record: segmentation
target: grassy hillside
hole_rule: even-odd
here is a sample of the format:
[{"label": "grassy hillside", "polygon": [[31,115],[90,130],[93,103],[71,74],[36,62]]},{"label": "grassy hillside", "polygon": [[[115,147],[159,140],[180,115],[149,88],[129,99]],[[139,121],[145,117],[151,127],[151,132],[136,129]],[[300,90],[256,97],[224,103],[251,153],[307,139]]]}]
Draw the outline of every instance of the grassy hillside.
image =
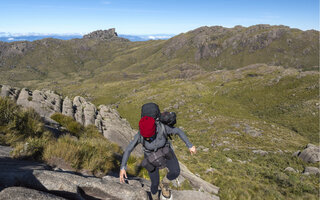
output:
[{"label": "grassy hillside", "polygon": [[202,27],[174,37],[166,41],[161,40],[141,42],[131,42],[124,40],[117,40],[113,41],[94,39],[75,39],[66,41],[55,39],[45,39],[32,42],[24,42],[0,43],[0,83],[21,86],[39,86],[39,81],[48,85],[62,81],[74,84],[90,79],[105,82],[136,78],[158,69],[163,72],[184,64],[197,66],[204,70],[209,71],[220,69],[234,69],[257,63],[265,63],[269,65],[278,65],[305,70],[313,70],[317,69],[319,58],[319,45],[318,31],[303,31],[283,26],[255,25],[247,28],[238,26],[233,28],[226,28],[217,26],[211,27]]},{"label": "grassy hillside", "polygon": [[[93,97],[96,104],[116,104],[122,117],[127,118],[134,128],[138,128],[141,104],[153,101],[159,104],[162,110],[166,109],[177,112],[178,118],[178,126],[184,130],[195,146],[200,147],[197,156],[190,156],[188,150],[178,137],[173,142],[179,159],[189,167],[193,172],[198,174],[204,179],[222,188],[220,194],[223,199],[316,199],[319,194],[317,188],[319,187],[318,176],[305,176],[301,174],[305,166],[317,166],[317,164],[306,164],[299,159],[291,156],[295,151],[303,149],[307,143],[319,144],[319,99],[318,72],[300,72],[294,69],[285,69],[281,67],[272,67],[262,64],[258,64],[235,70],[227,70],[211,72],[190,72],[189,76],[185,76],[186,71],[172,70],[164,74],[156,71],[148,76],[135,80],[131,80],[98,84],[90,80],[84,81],[81,85],[64,87],[64,93],[73,93],[80,90]],[[300,172],[294,173],[285,172],[284,168],[291,166]],[[254,150],[262,150],[269,153],[264,156],[254,153]],[[213,172],[205,173],[209,168],[214,168]],[[232,162],[227,162],[228,158],[232,159]],[[250,134],[261,135],[255,137]]]},{"label": "grassy hillside", "polygon": [[[166,73],[160,73],[160,68],[147,76],[134,79],[107,82],[99,84],[92,80],[88,79],[77,85],[67,85],[59,91],[70,96],[83,93],[91,97],[95,104],[114,104],[122,116],[128,120],[134,128],[137,128],[142,104],[148,102],[157,102],[162,110],[176,111],[178,118],[178,126],[184,130],[194,145],[198,147],[198,155],[190,156],[186,147],[178,137],[174,137],[173,143],[178,157],[192,172],[200,175],[200,177],[220,187],[219,197],[226,199],[318,199],[319,175],[306,176],[301,174],[306,166],[317,166],[317,164],[308,164],[295,157],[291,156],[293,152],[303,149],[307,143],[319,144],[318,134],[319,130],[319,98],[318,72],[300,72],[294,69],[288,69],[257,64],[235,70],[223,70],[211,72],[190,69],[186,66],[171,70]],[[58,141],[59,148],[48,146],[48,151],[52,155],[66,155],[67,159],[72,158],[58,149],[78,149],[73,146],[73,139],[66,137]],[[136,165],[139,161],[131,159],[129,169],[132,174],[136,173]],[[284,172],[285,167],[293,167],[298,173]],[[81,167],[78,162],[69,160],[75,168]],[[264,150],[267,155],[260,155],[255,150]],[[79,155],[89,149],[82,147],[79,151]],[[79,140],[79,144],[87,141],[86,137]],[[71,124],[70,132],[78,127]],[[143,170],[140,175],[146,176]]]}]

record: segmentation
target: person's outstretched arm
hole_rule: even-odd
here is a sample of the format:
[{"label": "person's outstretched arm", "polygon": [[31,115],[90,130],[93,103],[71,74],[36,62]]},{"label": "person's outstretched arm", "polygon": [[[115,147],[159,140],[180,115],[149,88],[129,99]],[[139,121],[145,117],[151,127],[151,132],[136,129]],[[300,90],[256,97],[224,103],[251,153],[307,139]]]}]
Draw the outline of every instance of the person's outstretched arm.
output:
[{"label": "person's outstretched arm", "polygon": [[196,153],[196,149],[194,145],[192,145],[192,144],[189,140],[186,135],[180,128],[172,127],[165,125],[166,130],[167,134],[177,134],[184,142],[188,148],[191,154],[195,154]]},{"label": "person's outstretched arm", "polygon": [[140,136],[139,131],[134,137],[134,139],[130,142],[125,151],[123,155],[121,164],[119,178],[121,183],[124,183],[124,177],[127,178],[126,169],[127,162],[130,155],[130,154],[137,145],[138,143],[139,145],[139,140]]}]

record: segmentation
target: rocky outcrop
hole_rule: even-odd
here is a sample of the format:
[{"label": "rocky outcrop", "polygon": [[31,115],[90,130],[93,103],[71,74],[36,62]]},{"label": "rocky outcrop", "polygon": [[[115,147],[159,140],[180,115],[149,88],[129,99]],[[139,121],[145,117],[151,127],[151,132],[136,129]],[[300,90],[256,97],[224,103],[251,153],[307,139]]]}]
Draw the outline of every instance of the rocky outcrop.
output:
[{"label": "rocky outcrop", "polygon": [[26,41],[19,41],[10,43],[1,42],[0,45],[0,64],[2,60],[1,58],[3,58],[15,56],[25,55],[28,51],[34,48],[34,43]]},{"label": "rocky outcrop", "polygon": [[84,98],[82,97],[76,96],[73,101],[73,106],[75,107],[73,107],[75,111],[75,113],[74,117],[77,122],[83,125],[85,120],[84,119],[84,112],[83,114],[84,103],[86,102]]},{"label": "rocky outcrop", "polygon": [[[113,142],[116,143],[124,149],[128,144],[136,133],[137,131],[133,130],[127,120],[121,118],[118,112],[110,107],[111,106],[101,105],[98,110],[95,105],[88,101],[83,97],[77,96],[72,101],[67,97],[63,99],[62,96],[55,93],[49,90],[38,90],[32,91],[26,88],[21,89],[12,87],[5,85],[1,85],[0,90],[0,97],[8,97],[17,102],[18,105],[25,107],[32,108],[42,117],[47,121],[54,123],[50,118],[51,115],[57,112],[72,117],[82,125],[87,126],[92,124],[97,126],[98,130],[108,139]],[[142,147],[137,147],[133,153],[136,154],[142,155]]]},{"label": "rocky outcrop", "polygon": [[5,85],[0,85],[0,96],[4,97],[8,97],[15,101],[16,101],[20,91],[20,89],[12,87]]},{"label": "rocky outcrop", "polygon": [[65,198],[60,197],[44,192],[32,189],[21,187],[8,187],[10,188],[6,188],[0,192],[0,200],[24,200],[28,199],[37,200],[45,200],[43,199],[50,200],[65,200]]},{"label": "rocky outcrop", "polygon": [[23,88],[20,93],[17,100],[17,104],[22,106],[25,107],[33,108],[39,115],[45,118],[49,118],[50,116],[56,112],[61,112],[62,103],[62,99],[60,95],[56,94],[52,91],[43,91],[35,90],[33,93],[30,89]]},{"label": "rocky outcrop", "polygon": [[94,39],[92,38],[99,39],[109,39],[113,37],[117,37],[118,36],[116,32],[115,33],[115,28],[110,28],[112,29],[104,30],[98,30],[90,33],[83,36],[83,38],[90,39]]},{"label": "rocky outcrop", "polygon": [[63,102],[62,110],[62,114],[66,115],[67,116],[73,117],[74,119],[74,113],[73,104],[71,100],[67,97],[66,97]]},{"label": "rocky outcrop", "polygon": [[320,161],[320,147],[312,144],[308,144],[304,150],[300,153],[299,152],[295,154],[305,162],[315,163]]},{"label": "rocky outcrop", "polygon": [[[132,137],[137,133],[130,126],[128,122],[124,119],[122,119],[117,111],[109,106],[102,105],[100,106],[99,107],[99,119],[101,119],[100,123],[101,123],[102,127],[102,131],[105,137],[109,139],[113,138],[117,144],[124,144],[123,149],[132,139]],[[122,131],[128,133],[125,135],[121,135]],[[116,127],[112,125],[117,124]]]},{"label": "rocky outcrop", "polygon": [[112,29],[104,30],[98,30],[90,33],[83,36],[84,39],[93,39],[106,40],[110,40],[115,41],[113,40],[122,41],[130,41],[128,40],[123,38],[119,38],[116,32],[115,33],[115,28],[110,28]]}]

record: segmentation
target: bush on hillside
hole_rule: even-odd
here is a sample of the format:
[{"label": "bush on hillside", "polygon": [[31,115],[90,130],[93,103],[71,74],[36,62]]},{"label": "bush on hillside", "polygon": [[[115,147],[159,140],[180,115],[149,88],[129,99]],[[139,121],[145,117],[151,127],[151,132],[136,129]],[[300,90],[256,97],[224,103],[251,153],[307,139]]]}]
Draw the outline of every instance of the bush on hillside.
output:
[{"label": "bush on hillside", "polygon": [[57,158],[62,159],[66,162],[70,164],[73,169],[78,170],[85,169],[97,174],[105,174],[110,171],[118,170],[120,166],[120,154],[122,154],[121,148],[117,145],[108,141],[93,125],[86,127],[81,127],[83,130],[82,134],[78,138],[71,135],[65,135],[59,138],[57,142],[48,144],[44,151],[44,160],[50,162],[53,158]]},{"label": "bush on hillside", "polygon": [[56,121],[60,124],[67,129],[67,131],[73,135],[78,137],[83,133],[84,129],[84,127],[79,123],[75,121],[72,117],[64,115],[60,113],[54,113],[51,117],[52,119]]},{"label": "bush on hillside", "polygon": [[12,145],[14,146],[16,143],[21,142],[25,140],[29,137],[41,137],[42,133],[44,132],[44,128],[43,124],[40,120],[40,116],[32,109],[25,109],[18,106],[11,100],[6,98],[0,98],[0,140],[1,144]]}]

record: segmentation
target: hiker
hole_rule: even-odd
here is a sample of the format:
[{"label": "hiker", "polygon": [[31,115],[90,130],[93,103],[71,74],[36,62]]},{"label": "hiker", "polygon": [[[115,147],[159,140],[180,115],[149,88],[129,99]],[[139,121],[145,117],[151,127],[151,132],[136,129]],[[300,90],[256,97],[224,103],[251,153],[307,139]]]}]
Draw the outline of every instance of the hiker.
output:
[{"label": "hiker", "polygon": [[[158,200],[159,170],[166,167],[169,171],[160,183],[161,193],[164,198],[171,199],[171,192],[169,189],[169,183],[180,175],[180,169],[178,161],[169,141],[167,136],[177,134],[183,140],[190,151],[191,155],[196,153],[196,148],[190,142],[184,132],[180,129],[172,126],[172,123],[168,125],[163,123],[159,119],[160,111],[157,105],[153,103],[147,103],[142,108],[141,120],[139,122],[139,130],[125,150],[122,160],[120,171],[120,182],[124,184],[124,177],[127,178],[126,169],[126,165],[130,154],[136,146],[140,143],[143,145],[144,155],[144,159],[141,165],[146,168],[151,180],[151,195],[153,200]],[[175,123],[175,115],[173,120],[169,113],[169,121]]]}]

